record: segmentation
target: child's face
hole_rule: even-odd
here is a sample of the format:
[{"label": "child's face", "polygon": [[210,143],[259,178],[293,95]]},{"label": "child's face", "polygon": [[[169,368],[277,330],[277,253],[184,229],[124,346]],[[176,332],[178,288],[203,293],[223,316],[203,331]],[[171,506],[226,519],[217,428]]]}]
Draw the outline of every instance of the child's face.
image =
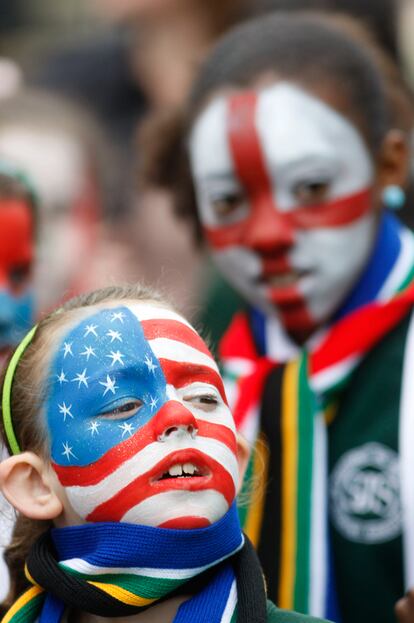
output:
[{"label": "child's face", "polygon": [[4,198],[0,200],[0,353],[5,348],[16,345],[30,326],[33,320],[33,299],[31,285],[31,266],[33,258],[33,219],[30,206],[22,199]]},{"label": "child's face", "polygon": [[219,519],[227,510],[235,497],[238,481],[237,453],[234,421],[227,405],[222,382],[216,365],[203,340],[182,317],[169,310],[150,303],[128,303],[96,310],[65,333],[51,361],[46,415],[53,467],[73,509],[79,518],[89,521],[121,521],[166,527],[188,528],[204,526]]},{"label": "child's face", "polygon": [[263,89],[239,92],[214,99],[197,119],[190,138],[190,153],[198,200],[199,211],[206,238],[222,270],[239,290],[254,304],[269,312],[276,308],[287,329],[294,333],[313,329],[330,317],[344,299],[366,264],[374,240],[377,223],[372,197],[374,169],[370,155],[358,131],[345,117],[322,101],[293,84],[281,82]]}]

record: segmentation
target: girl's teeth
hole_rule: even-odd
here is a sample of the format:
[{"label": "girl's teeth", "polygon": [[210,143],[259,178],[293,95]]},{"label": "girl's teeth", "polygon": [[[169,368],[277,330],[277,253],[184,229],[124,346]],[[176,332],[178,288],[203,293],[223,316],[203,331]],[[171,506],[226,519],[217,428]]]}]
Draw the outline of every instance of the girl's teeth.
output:
[{"label": "girl's teeth", "polygon": [[189,463],[185,463],[183,466],[183,471],[188,474],[189,474],[193,475],[196,470],[195,466],[193,464]]},{"label": "girl's teeth", "polygon": [[177,465],[172,466],[169,470],[170,477],[171,476],[181,476],[182,474],[182,466],[177,464]]},{"label": "girl's teeth", "polygon": [[191,463],[186,463],[182,465],[181,464],[177,464],[168,469],[168,474],[173,477],[179,477],[185,475],[193,475],[198,471],[195,465]]}]

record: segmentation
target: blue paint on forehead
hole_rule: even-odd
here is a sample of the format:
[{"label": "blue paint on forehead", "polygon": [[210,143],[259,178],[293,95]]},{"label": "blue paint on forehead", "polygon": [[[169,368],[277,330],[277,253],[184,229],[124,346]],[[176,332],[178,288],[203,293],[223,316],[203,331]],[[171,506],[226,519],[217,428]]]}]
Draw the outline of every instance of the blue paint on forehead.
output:
[{"label": "blue paint on forehead", "polygon": [[[160,364],[144,335],[141,323],[126,306],[102,310],[82,321],[64,337],[51,364],[46,412],[53,461],[60,465],[87,465],[97,460],[112,447],[124,441],[150,420],[166,401],[166,380]],[[103,419],[101,415],[133,399],[140,399],[144,404],[134,416],[123,419],[111,420]]]}]

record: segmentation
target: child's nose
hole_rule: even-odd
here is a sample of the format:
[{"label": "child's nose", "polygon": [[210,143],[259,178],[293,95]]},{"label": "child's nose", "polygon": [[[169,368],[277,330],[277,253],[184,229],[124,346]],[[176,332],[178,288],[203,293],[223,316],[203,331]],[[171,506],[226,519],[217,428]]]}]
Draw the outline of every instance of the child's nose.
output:
[{"label": "child's nose", "polygon": [[160,441],[166,441],[169,437],[176,436],[190,435],[194,437],[197,433],[197,423],[191,411],[185,407],[179,402],[175,400],[168,400],[159,411],[153,420],[154,432],[155,438]]}]

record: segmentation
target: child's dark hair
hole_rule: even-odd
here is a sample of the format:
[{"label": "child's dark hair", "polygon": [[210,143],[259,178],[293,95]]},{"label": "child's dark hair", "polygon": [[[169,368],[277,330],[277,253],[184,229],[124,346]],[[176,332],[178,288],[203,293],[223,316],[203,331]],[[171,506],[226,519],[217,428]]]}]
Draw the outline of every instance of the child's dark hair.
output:
[{"label": "child's dark hair", "polygon": [[[145,301],[154,301],[163,306],[172,307],[159,292],[143,285],[136,285],[112,286],[73,298],[43,319],[38,325],[35,335],[19,360],[13,379],[10,404],[13,426],[21,451],[32,451],[42,456],[48,456],[46,431],[39,416],[46,392],[44,354],[55,344],[56,329],[73,316],[72,312],[104,303],[120,300]],[[11,582],[11,589],[5,605],[10,606],[18,594],[24,590],[28,583],[24,575],[24,562],[33,541],[51,525],[49,521],[28,519],[18,513],[11,543],[5,553],[5,560],[9,569]],[[2,417],[0,417],[0,433],[4,444],[10,451]],[[1,393],[3,392],[4,372],[1,384]]]},{"label": "child's dark hair", "polygon": [[186,143],[194,119],[211,94],[229,86],[247,88],[261,75],[272,72],[278,79],[295,81],[310,89],[334,88],[334,92],[349,104],[350,116],[360,130],[372,155],[377,154],[388,131],[397,127],[408,134],[413,122],[410,94],[392,61],[378,48],[364,29],[351,18],[340,16],[333,17],[311,12],[286,13],[277,11],[252,20],[234,29],[221,39],[202,68],[196,81],[186,110],[180,119],[160,121],[146,127],[141,136],[147,152],[142,171],[142,180],[174,191],[177,214],[193,218],[198,239],[202,239],[191,178]]}]

